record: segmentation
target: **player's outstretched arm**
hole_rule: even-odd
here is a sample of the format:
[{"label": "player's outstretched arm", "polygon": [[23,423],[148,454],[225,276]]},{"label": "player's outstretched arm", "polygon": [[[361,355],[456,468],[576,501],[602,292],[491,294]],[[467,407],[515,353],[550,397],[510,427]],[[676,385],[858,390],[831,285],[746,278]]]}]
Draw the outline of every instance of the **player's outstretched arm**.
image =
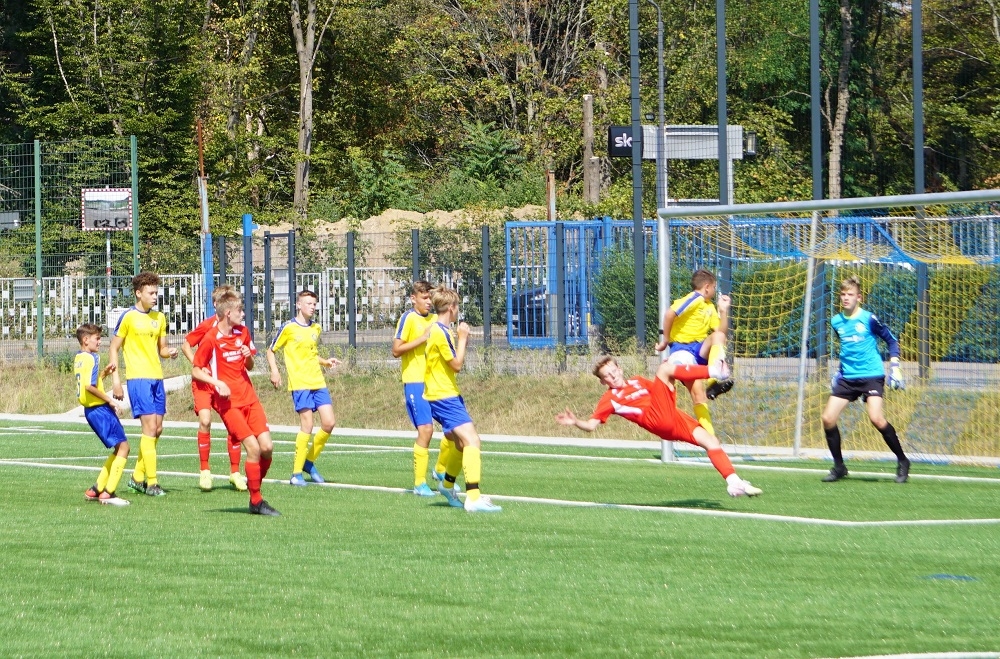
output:
[{"label": "player's outstretched arm", "polygon": [[563,412],[558,413],[555,418],[560,425],[573,426],[586,432],[592,432],[600,425],[600,421],[592,418],[585,421],[578,419],[570,409],[566,408]]},{"label": "player's outstretched arm", "polygon": [[195,351],[190,344],[185,340],[181,346],[181,350],[183,354],[188,360],[188,361],[193,364]]},{"label": "player's outstretched arm", "polygon": [[204,368],[197,366],[192,366],[192,378],[215,387],[220,396],[227,398],[231,395],[231,391],[227,384],[223,381],[212,377]]},{"label": "player's outstretched arm", "polygon": [[177,357],[178,353],[177,349],[169,346],[166,336],[161,336],[158,340],[159,357],[164,358],[168,358],[173,359]]},{"label": "player's outstretched arm", "polygon": [[334,357],[327,358],[319,357],[318,361],[321,366],[325,368],[333,368],[341,365],[341,361]]}]

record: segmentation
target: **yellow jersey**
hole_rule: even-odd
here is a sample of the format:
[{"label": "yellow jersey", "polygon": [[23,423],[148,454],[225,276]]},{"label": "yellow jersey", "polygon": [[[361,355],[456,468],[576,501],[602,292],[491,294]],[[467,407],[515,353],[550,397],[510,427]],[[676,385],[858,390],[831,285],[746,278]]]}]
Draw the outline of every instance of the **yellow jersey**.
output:
[{"label": "yellow jersey", "polygon": [[318,346],[321,330],[320,324],[314,322],[304,325],[293,319],[281,325],[270,345],[270,350],[276,352],[283,351],[286,368],[289,391],[322,389],[328,386],[318,359]]},{"label": "yellow jersey", "polygon": [[101,393],[105,391],[102,379],[100,375],[100,358],[98,354],[80,350],[74,358],[74,372],[76,380],[77,396],[78,401],[85,407],[94,407],[105,404],[104,400],[87,391],[87,385],[94,385]]},{"label": "yellow jersey", "polygon": [[671,327],[669,339],[671,343],[692,343],[704,341],[711,332],[718,328],[721,320],[714,304],[705,298],[697,291],[693,291],[685,296],[674,301],[670,307],[677,316]]},{"label": "yellow jersey", "polygon": [[162,367],[159,352],[159,338],[166,336],[166,320],[163,313],[153,310],[144,312],[134,307],[122,314],[115,329],[115,335],[124,339],[122,347],[123,351],[126,380],[137,379],[163,379]]},{"label": "yellow jersey", "polygon": [[[437,315],[431,312],[424,316],[411,309],[404,313],[397,323],[395,337],[406,343],[410,342],[422,336],[437,319]],[[417,346],[417,347],[401,355],[401,379],[404,384],[419,383],[424,382],[426,369],[425,346]]]},{"label": "yellow jersey", "polygon": [[426,368],[424,381],[425,385],[424,398],[429,401],[436,401],[459,396],[460,394],[457,384],[457,374],[448,363],[457,357],[456,344],[456,339],[451,329],[436,320],[431,326],[430,335],[425,345]]}]

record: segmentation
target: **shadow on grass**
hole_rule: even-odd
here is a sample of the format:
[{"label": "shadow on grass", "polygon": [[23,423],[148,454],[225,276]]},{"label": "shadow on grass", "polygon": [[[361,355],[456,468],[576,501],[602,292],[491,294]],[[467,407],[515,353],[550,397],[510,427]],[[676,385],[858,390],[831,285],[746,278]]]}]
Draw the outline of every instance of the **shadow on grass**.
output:
[{"label": "shadow on grass", "polygon": [[242,506],[240,507],[223,508],[215,509],[211,509],[205,512],[216,513],[239,514],[245,515],[249,515],[248,506]]},{"label": "shadow on grass", "polygon": [[[655,505],[664,507],[683,508],[710,509],[723,510],[724,508],[718,500],[692,499],[668,501]],[[637,505],[650,505],[648,504],[634,504]]]}]

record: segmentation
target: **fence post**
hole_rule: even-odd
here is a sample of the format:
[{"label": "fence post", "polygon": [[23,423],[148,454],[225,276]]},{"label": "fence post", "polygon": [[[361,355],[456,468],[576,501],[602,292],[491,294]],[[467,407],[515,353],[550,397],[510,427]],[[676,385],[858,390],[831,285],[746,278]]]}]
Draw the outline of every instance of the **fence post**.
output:
[{"label": "fence post", "polygon": [[555,333],[558,362],[558,369],[560,373],[565,372],[566,368],[566,324],[565,285],[565,224],[558,220],[555,224],[555,294],[556,298],[555,311]]},{"label": "fence post", "polygon": [[[821,261],[817,265],[814,286],[816,301],[816,342],[817,364],[818,368],[825,368],[828,362],[827,343],[828,316],[826,288],[826,273],[825,262]],[[808,317],[804,321],[809,322]]]},{"label": "fence post", "polygon": [[929,338],[930,334],[929,319],[930,294],[929,285],[929,272],[927,264],[923,262],[919,262],[916,267],[917,280],[918,354],[919,376],[923,380],[930,376],[930,345]]},{"label": "fence post", "polygon": [[[295,234],[294,230],[289,230],[288,235],[288,263],[287,270],[288,274],[289,318],[295,317],[295,305],[297,288],[296,281],[296,275]],[[321,293],[317,290],[316,292],[318,296]]]},{"label": "fence post", "polygon": [[350,348],[357,348],[356,335],[357,311],[356,297],[355,264],[355,232],[350,230],[347,234],[347,269],[348,287],[347,291],[348,301],[348,342]]},{"label": "fence post", "polygon": [[130,139],[131,190],[132,201],[133,267],[134,275],[138,275],[140,271],[139,252],[139,211],[138,188],[137,137],[131,134]]},{"label": "fence post", "polygon": [[272,292],[271,243],[271,235],[269,231],[264,231],[263,253],[264,265],[264,289],[263,293],[265,341],[269,341],[271,336],[272,324]]},{"label": "fence post", "polygon": [[219,254],[219,285],[223,286],[227,284],[227,256],[226,237],[223,235],[218,236]]},{"label": "fence post", "polygon": [[483,329],[484,333],[483,340],[484,346],[489,347],[491,343],[491,292],[490,255],[489,226],[485,225],[482,228],[482,281],[483,291],[482,295],[483,321]]},{"label": "fence post", "polygon": [[419,261],[419,229],[411,229],[411,252],[412,274],[413,282],[421,280]]},{"label": "fence post", "polygon": [[41,155],[40,140],[34,140],[34,199],[35,221],[35,243],[36,273],[35,289],[36,305],[36,321],[35,325],[36,337],[36,355],[39,360],[44,356],[44,311],[43,288],[42,247],[42,232]]},{"label": "fence post", "polygon": [[244,214],[242,218],[243,222],[243,252],[244,306],[248,317],[245,322],[252,336],[254,327],[255,306],[253,288],[253,266],[252,243],[252,233],[256,226],[253,222],[252,214]]}]

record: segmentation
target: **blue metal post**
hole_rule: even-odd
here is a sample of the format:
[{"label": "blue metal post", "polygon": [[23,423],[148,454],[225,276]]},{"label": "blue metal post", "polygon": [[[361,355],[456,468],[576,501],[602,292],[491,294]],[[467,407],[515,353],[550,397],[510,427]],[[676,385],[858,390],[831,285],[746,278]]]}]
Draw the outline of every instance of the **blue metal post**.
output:
[{"label": "blue metal post", "polygon": [[253,232],[258,226],[254,224],[252,214],[244,214],[242,218],[243,240],[243,257],[244,295],[244,306],[247,318],[244,322],[253,335],[254,319],[255,303],[253,291],[253,249],[252,236]]}]

